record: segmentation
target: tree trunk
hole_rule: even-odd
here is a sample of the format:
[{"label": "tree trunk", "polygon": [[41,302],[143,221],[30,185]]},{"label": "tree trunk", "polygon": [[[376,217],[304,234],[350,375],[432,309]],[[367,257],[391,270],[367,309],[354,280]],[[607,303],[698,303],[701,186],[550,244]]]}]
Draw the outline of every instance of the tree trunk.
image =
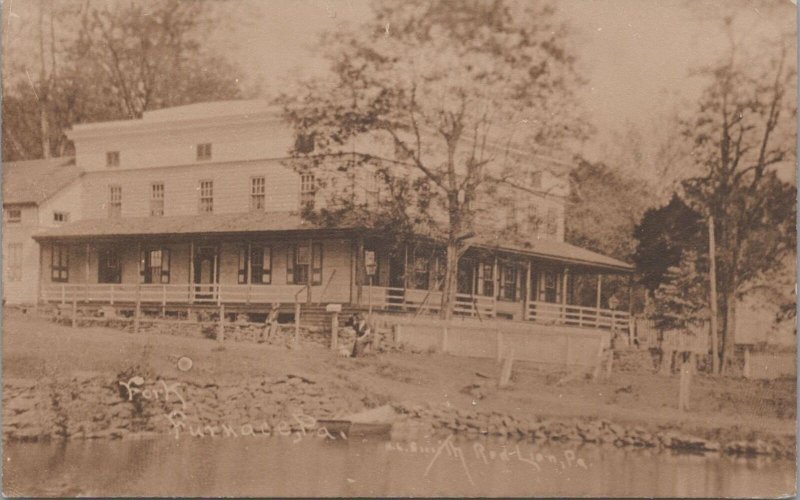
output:
[{"label": "tree trunk", "polygon": [[44,21],[44,2],[40,0],[39,9],[39,33],[40,55],[39,93],[38,97],[39,103],[40,125],[42,156],[45,160],[50,157],[49,124],[48,116],[49,96],[49,84],[47,81],[47,76],[45,60],[44,37],[43,25]]},{"label": "tree trunk", "polygon": [[729,374],[734,358],[735,347],[736,307],[736,300],[731,293],[726,299],[725,309],[724,328],[722,335],[721,370],[722,374]]},{"label": "tree trunk", "polygon": [[457,287],[458,259],[459,249],[459,244],[452,236],[448,241],[446,256],[446,264],[444,285],[442,295],[440,316],[444,319],[450,319],[452,315]]}]

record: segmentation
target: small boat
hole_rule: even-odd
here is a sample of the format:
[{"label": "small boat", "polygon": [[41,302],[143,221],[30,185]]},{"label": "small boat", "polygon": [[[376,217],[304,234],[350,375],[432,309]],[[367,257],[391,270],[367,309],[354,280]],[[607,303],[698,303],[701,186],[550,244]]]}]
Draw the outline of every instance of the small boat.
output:
[{"label": "small boat", "polygon": [[330,433],[336,435],[342,433],[348,437],[357,436],[367,436],[386,435],[390,434],[393,423],[397,420],[399,416],[389,404],[384,406],[368,410],[339,419],[321,419],[317,421],[319,426],[325,427]]}]

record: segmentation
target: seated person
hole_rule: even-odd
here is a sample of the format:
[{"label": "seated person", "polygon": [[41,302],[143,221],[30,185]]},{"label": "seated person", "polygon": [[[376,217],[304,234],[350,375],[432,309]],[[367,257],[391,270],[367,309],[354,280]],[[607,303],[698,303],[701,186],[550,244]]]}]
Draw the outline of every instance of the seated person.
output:
[{"label": "seated person", "polygon": [[355,313],[348,322],[347,325],[352,327],[355,330],[356,336],[351,357],[357,357],[364,354],[368,346],[372,344],[373,336],[364,316],[362,313]]}]

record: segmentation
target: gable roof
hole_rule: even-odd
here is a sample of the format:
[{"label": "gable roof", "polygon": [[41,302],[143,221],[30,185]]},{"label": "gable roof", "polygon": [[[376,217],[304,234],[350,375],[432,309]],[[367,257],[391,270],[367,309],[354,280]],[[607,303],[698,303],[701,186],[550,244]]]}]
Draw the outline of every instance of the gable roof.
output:
[{"label": "gable roof", "polygon": [[79,177],[82,171],[75,165],[74,157],[57,158],[10,162],[2,162],[2,182],[3,204],[39,204]]}]

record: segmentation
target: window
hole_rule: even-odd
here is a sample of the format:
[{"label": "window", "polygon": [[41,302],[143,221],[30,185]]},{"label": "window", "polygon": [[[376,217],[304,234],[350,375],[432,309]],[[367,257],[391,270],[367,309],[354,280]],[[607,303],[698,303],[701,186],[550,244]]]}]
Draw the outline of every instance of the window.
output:
[{"label": "window", "polygon": [[9,223],[21,223],[21,209],[6,209],[6,221]]},{"label": "window", "polygon": [[517,266],[510,264],[501,264],[500,269],[500,298],[504,300],[515,301],[517,296]]},{"label": "window", "polygon": [[153,249],[143,250],[140,256],[140,282],[148,284],[155,283],[168,284],[170,279],[170,253],[169,249],[163,248],[151,248]]},{"label": "window", "polygon": [[308,154],[313,152],[315,146],[314,141],[314,134],[301,134],[297,136],[295,143],[295,152],[302,154]]},{"label": "window", "polygon": [[[322,243],[314,243],[309,250],[309,245],[294,245],[289,247],[287,258],[287,283],[292,284],[307,284],[311,276],[311,285],[318,285],[322,284]],[[310,250],[313,255],[308,255]]]},{"label": "window", "polygon": [[150,211],[150,216],[164,216],[164,184],[161,182],[151,184]]},{"label": "window", "polygon": [[316,188],[316,184],[315,175],[312,173],[301,174],[301,202],[302,206],[313,206]]},{"label": "window", "polygon": [[553,271],[544,271],[543,278],[543,287],[541,299],[549,303],[555,303],[559,302],[558,283],[557,274]]},{"label": "window", "polygon": [[210,160],[212,155],[211,150],[211,143],[203,143],[197,145],[197,160],[199,161],[206,160]]},{"label": "window", "polygon": [[413,271],[413,287],[416,289],[420,289],[425,290],[429,289],[430,283],[430,260],[426,254],[419,255],[415,253],[413,263],[414,266]]},{"label": "window", "polygon": [[22,267],[23,243],[9,243],[7,250],[7,255],[5,256],[5,260],[7,268],[6,273],[6,279],[10,282],[17,282],[22,280]]},{"label": "window", "polygon": [[98,283],[121,283],[121,265],[118,253],[115,249],[106,249],[98,252]]},{"label": "window", "polygon": [[478,280],[480,287],[480,291],[481,295],[490,297],[494,296],[494,268],[493,263],[482,262],[479,266],[478,271]]},{"label": "window", "polygon": [[65,212],[54,212],[53,215],[53,221],[57,223],[61,223],[68,222],[69,218],[69,214]]},{"label": "window", "polygon": [[61,245],[53,245],[51,253],[51,281],[56,282],[69,282],[69,262],[68,247]]},{"label": "window", "polygon": [[110,151],[106,153],[106,167],[118,167],[120,164],[120,151]]},{"label": "window", "polygon": [[213,181],[208,180],[200,182],[200,213],[209,213],[213,212]]},{"label": "window", "polygon": [[541,225],[541,221],[538,212],[538,208],[536,204],[532,202],[530,202],[527,208],[527,222],[530,228],[530,232],[534,234],[538,234]]},{"label": "window", "polygon": [[271,284],[271,278],[272,256],[271,247],[267,246],[251,246],[249,256],[247,247],[241,247],[239,251],[239,260],[238,283],[243,284],[248,283],[248,274],[247,269],[249,261],[250,267],[250,282],[253,284]]},{"label": "window", "polygon": [[255,177],[251,178],[251,193],[250,206],[251,210],[263,211],[265,207],[265,178],[263,177]]},{"label": "window", "polygon": [[109,217],[113,218],[121,216],[122,204],[122,190],[121,186],[109,186]]},{"label": "window", "polygon": [[555,236],[558,230],[558,216],[556,208],[552,207],[549,207],[547,213],[546,225],[545,230],[548,235]]}]

